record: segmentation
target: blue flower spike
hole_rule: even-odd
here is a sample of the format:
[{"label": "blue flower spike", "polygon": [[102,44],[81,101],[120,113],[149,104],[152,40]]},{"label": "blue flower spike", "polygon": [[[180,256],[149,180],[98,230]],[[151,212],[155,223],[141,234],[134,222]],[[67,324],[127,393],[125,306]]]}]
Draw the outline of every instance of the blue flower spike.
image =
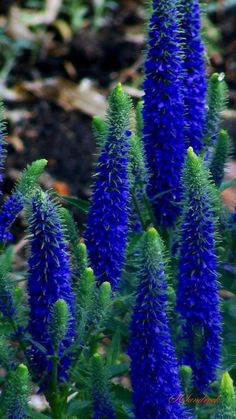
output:
[{"label": "blue flower spike", "polygon": [[95,175],[95,180],[85,236],[85,242],[87,247],[89,259],[99,284],[109,281],[113,289],[117,289],[121,276],[124,262],[128,231],[129,209],[129,199],[130,201],[128,168],[129,162],[129,145],[131,133],[128,131],[131,105],[129,97],[124,92],[120,84],[112,91],[109,101],[109,107],[107,121],[107,139],[99,157]]},{"label": "blue flower spike", "polygon": [[142,267],[136,294],[136,301],[133,311],[130,329],[131,329],[131,336],[129,348],[129,355],[131,359],[131,380],[133,391],[134,412],[136,419],[158,419],[167,418],[178,419],[191,417],[182,403],[181,398],[182,391],[178,374],[177,360],[171,338],[167,314],[168,299],[167,298],[167,281],[165,271],[164,246],[160,237],[156,230],[152,227],[145,233],[144,238],[142,254]]},{"label": "blue flower spike", "polygon": [[185,343],[183,363],[190,366],[193,372],[193,380],[196,387],[203,392],[209,388],[210,383],[216,379],[216,374],[220,361],[221,337],[221,320],[216,251],[216,224],[214,205],[214,198],[208,172],[203,165],[201,158],[196,155],[191,147],[189,147],[183,177],[184,192],[183,201],[183,211],[180,236],[177,301],[176,307],[181,317],[183,339]]},{"label": "blue flower spike", "polygon": [[145,148],[147,164],[150,178],[147,190],[148,195],[151,200],[158,225],[167,227],[173,226],[180,211],[179,203],[180,199],[180,187],[181,169],[183,165],[185,156],[184,131],[184,105],[182,92],[183,64],[182,51],[180,46],[177,4],[175,0],[153,0],[148,32],[148,45],[145,64],[145,71],[143,107],[143,139]]}]

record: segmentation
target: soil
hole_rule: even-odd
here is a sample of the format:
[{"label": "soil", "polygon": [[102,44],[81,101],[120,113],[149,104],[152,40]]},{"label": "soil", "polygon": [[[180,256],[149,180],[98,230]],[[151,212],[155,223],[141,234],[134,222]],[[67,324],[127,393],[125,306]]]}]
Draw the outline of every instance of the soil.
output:
[{"label": "soil", "polygon": [[[22,82],[55,78],[71,79],[65,68],[65,63],[71,63],[73,70],[73,82],[78,83],[85,78],[93,79],[95,84],[103,93],[108,94],[111,84],[115,82],[122,70],[130,67],[139,59],[143,45],[126,39],[126,28],[142,24],[142,18],[136,2],[127,2],[120,5],[113,15],[109,15],[105,26],[95,31],[88,26],[78,31],[69,43],[62,40],[54,28],[53,39],[46,48],[35,57],[30,50],[25,50],[18,58],[8,78],[8,87],[13,88]],[[9,135],[20,139],[23,145],[20,149],[10,144],[8,148],[7,173],[11,173],[12,168],[22,170],[26,164],[38,158],[48,158],[48,166],[47,171],[57,181],[65,183],[69,193],[86,199],[90,194],[89,186],[91,182],[91,176],[95,150],[95,143],[93,138],[90,117],[78,111],[67,112],[52,101],[33,97],[30,103],[5,103],[7,110],[22,110],[30,112],[30,118],[21,118],[17,125],[9,123]],[[12,181],[7,175],[5,187],[6,193],[10,189]]]},{"label": "soil", "polygon": [[[70,41],[63,40],[55,27],[48,28],[51,37],[42,50],[34,54],[29,50],[25,49],[18,57],[7,81],[8,87],[13,88],[23,82],[59,77],[70,80],[78,84],[83,78],[88,78],[94,81],[96,87],[107,95],[111,87],[121,76],[126,70],[135,66],[135,74],[127,72],[126,82],[130,82],[129,77],[135,77],[140,80],[141,64],[140,58],[144,45],[142,39],[137,42],[137,37],[127,36],[127,33],[142,34],[144,21],[144,8],[142,2],[132,0],[119,2],[117,9],[109,13],[105,23],[101,28],[96,30],[92,29],[89,23],[76,33]],[[12,111],[23,110],[29,113],[28,117],[21,117],[17,124],[9,122],[9,130],[10,138],[20,139],[22,146],[16,146],[13,140],[8,147],[7,172],[4,190],[7,194],[13,185],[12,169],[21,170],[29,163],[38,158],[44,158],[48,159],[47,173],[53,178],[51,185],[60,191],[87,199],[90,195],[91,176],[96,149],[91,126],[91,117],[79,111],[66,111],[52,100],[33,96],[31,101],[16,103],[6,101],[6,109]],[[218,55],[218,59],[212,58],[212,63],[217,71],[225,71],[230,87],[230,106],[235,108],[236,102],[236,49],[236,8],[228,10],[218,9],[211,14],[211,19],[216,22],[222,34],[222,48]],[[235,132],[235,119],[228,123]],[[12,2],[8,1],[4,6],[9,6]],[[68,71],[68,64],[72,71]]]}]

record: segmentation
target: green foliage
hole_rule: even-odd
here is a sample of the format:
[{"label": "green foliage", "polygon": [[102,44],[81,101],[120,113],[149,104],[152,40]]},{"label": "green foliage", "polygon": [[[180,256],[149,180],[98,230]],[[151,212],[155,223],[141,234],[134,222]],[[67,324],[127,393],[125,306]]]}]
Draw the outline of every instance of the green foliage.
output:
[{"label": "green foliage", "polygon": [[109,307],[111,303],[111,286],[109,282],[103,282],[100,287],[99,290],[99,304],[101,312],[105,312]]},{"label": "green foliage", "polygon": [[221,112],[225,109],[226,103],[226,95],[227,89],[226,84],[224,80],[224,75],[215,73],[211,77],[209,82],[208,93],[208,108],[206,120],[205,143],[208,145],[215,141],[214,140],[218,133],[221,117]]},{"label": "green foliage", "polygon": [[221,130],[218,135],[215,143],[214,146],[213,154],[210,166],[210,170],[214,181],[217,186],[220,186],[224,176],[224,171],[225,165],[227,162],[230,156],[232,148],[231,140],[226,130]]},{"label": "green foliage", "polygon": [[[91,376],[92,380],[91,384],[92,388],[92,393],[94,412],[94,416],[95,416],[101,419],[104,417],[112,417],[114,416],[113,408],[112,404],[112,400],[109,389],[109,384],[107,372],[104,365],[104,361],[102,357],[97,353],[93,355],[91,363],[92,372]],[[110,415],[108,416],[108,412]]]},{"label": "green foliage", "polygon": [[67,209],[63,207],[62,206],[59,210],[64,226],[65,226],[66,234],[71,245],[71,250],[73,251],[76,247],[78,243],[78,230],[73,217],[70,211]]},{"label": "green foliage", "polygon": [[11,346],[10,347],[10,343],[3,334],[2,336],[1,334],[0,341],[0,367],[2,368],[6,368],[8,371],[11,367],[11,363],[13,355],[13,350]]},{"label": "green foliage", "polygon": [[[199,191],[199,187],[206,195],[208,189],[210,193],[212,203],[215,208],[215,213],[218,214],[219,210],[219,195],[213,183],[210,178],[210,173],[208,169],[204,166],[202,158],[196,155],[190,146],[187,151],[187,157],[183,179],[186,194],[193,196],[196,191]],[[187,206],[187,202],[185,203]]]},{"label": "green foliage", "polygon": [[139,101],[136,108],[136,133],[139,138],[142,139],[143,123],[142,110],[143,106],[143,102],[141,101]]},{"label": "green foliage", "polygon": [[116,87],[112,92],[109,98],[109,103],[107,119],[108,132],[110,136],[112,136],[118,140],[121,138],[127,126],[129,126],[131,107],[131,102],[129,96],[124,92],[121,84],[119,83]]},{"label": "green foliage", "polygon": [[79,243],[76,249],[77,260],[78,268],[79,275],[81,276],[86,268],[88,267],[88,259],[86,245],[83,243]]},{"label": "green foliage", "polygon": [[89,202],[85,200],[78,198],[66,196],[60,195],[60,199],[64,201],[67,204],[81,211],[82,213],[87,214],[88,212],[89,206]]},{"label": "green foliage", "polygon": [[22,419],[26,418],[26,409],[30,390],[29,381],[29,375],[28,370],[26,366],[21,363],[15,370],[10,372],[7,384],[3,391],[2,398],[2,402],[1,407],[4,415],[4,419],[8,419],[15,418]]},{"label": "green foliage", "polygon": [[230,376],[228,372],[225,372],[222,377],[220,385],[220,393],[219,397],[220,399],[218,404],[216,408],[216,411],[214,415],[214,419],[235,419],[236,417],[236,401],[235,392],[233,384],[233,381]]},{"label": "green foliage", "polygon": [[88,266],[88,261],[86,245],[79,242],[79,233],[73,217],[70,211],[63,207],[59,209],[65,229],[66,234],[69,244],[72,258],[73,274],[73,280],[74,278],[73,284],[75,292],[75,296],[79,291],[79,278],[83,275],[84,271]]},{"label": "green foliage", "polygon": [[131,182],[134,188],[135,187],[143,188],[146,180],[147,178],[145,165],[144,158],[144,153],[142,141],[139,136],[134,134],[131,138],[130,160],[131,170]]},{"label": "green foliage", "polygon": [[106,123],[102,118],[98,116],[94,116],[93,119],[93,131],[96,142],[98,147],[102,148],[104,145],[106,140],[107,134],[107,125]]},{"label": "green foliage", "polygon": [[10,269],[8,257],[5,255],[3,255],[0,260],[0,312],[6,317],[11,317],[13,316],[15,312],[13,294],[13,289],[9,274],[9,269]]},{"label": "green foliage", "polygon": [[79,300],[78,305],[82,310],[88,310],[90,307],[92,303],[92,298],[94,293],[95,287],[95,279],[94,274],[92,268],[88,267],[89,268],[85,268],[81,276],[80,281],[80,291],[78,297]]},{"label": "green foliage", "polygon": [[47,164],[47,160],[43,159],[42,159],[35,161],[29,165],[27,167],[23,172],[16,186],[16,190],[20,192],[26,198],[32,196],[32,194],[36,185],[36,183],[38,179],[43,172],[44,169]]}]

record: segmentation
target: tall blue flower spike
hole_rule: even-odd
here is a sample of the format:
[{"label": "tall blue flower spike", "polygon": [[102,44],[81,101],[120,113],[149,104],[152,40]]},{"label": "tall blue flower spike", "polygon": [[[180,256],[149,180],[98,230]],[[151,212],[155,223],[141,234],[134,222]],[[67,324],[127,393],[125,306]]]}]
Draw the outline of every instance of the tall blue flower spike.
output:
[{"label": "tall blue flower spike", "polygon": [[129,353],[131,360],[131,380],[133,391],[134,413],[136,419],[158,419],[167,418],[174,419],[189,418],[191,417],[180,400],[182,391],[179,379],[177,362],[173,345],[171,339],[167,314],[167,283],[165,273],[165,264],[163,254],[164,253],[163,244],[155,228],[151,228],[145,233],[142,254],[142,268],[136,295],[136,301],[133,311],[130,329],[131,329],[131,335],[129,349]]},{"label": "tall blue flower spike", "polygon": [[[49,379],[52,366],[48,356],[53,355],[53,340],[50,332],[51,314],[54,304],[61,299],[67,304],[70,320],[65,337],[60,344],[59,351],[60,360],[58,371],[58,379],[63,381],[67,376],[67,371],[71,361],[70,355],[63,355],[65,349],[69,347],[74,340],[75,332],[73,318],[73,296],[71,288],[71,275],[70,262],[63,232],[63,228],[56,203],[50,199],[48,194],[38,191],[32,199],[32,206],[29,224],[29,237],[31,254],[28,262],[29,266],[28,282],[29,305],[30,309],[29,332],[36,343],[31,345],[30,354],[37,375],[41,377],[45,374],[45,382]],[[42,345],[46,351],[46,355],[37,345]]]},{"label": "tall blue flower spike", "polygon": [[209,385],[216,377],[216,371],[220,361],[221,337],[221,318],[219,301],[217,267],[216,244],[215,234],[216,226],[214,211],[213,187],[208,180],[208,173],[203,166],[201,158],[196,155],[191,147],[188,150],[183,179],[184,188],[183,207],[183,212],[180,237],[178,282],[177,297],[177,310],[181,316],[183,339],[186,344],[184,350],[183,363],[191,367],[195,386],[201,391],[206,391]]},{"label": "tall blue flower spike", "polygon": [[186,148],[191,145],[197,154],[201,151],[203,143],[204,128],[206,111],[206,95],[207,89],[206,74],[205,55],[204,46],[201,37],[201,16],[199,4],[199,0],[181,0],[179,4],[180,16],[180,21],[183,37],[183,50],[184,54],[183,67],[185,72],[183,80],[183,86],[185,113],[184,121],[185,123],[185,136]]},{"label": "tall blue flower spike", "polygon": [[145,67],[143,119],[143,132],[146,157],[150,178],[147,192],[151,200],[158,225],[165,226],[172,226],[175,222],[180,209],[178,204],[180,200],[180,185],[181,169],[183,165],[185,153],[184,136],[184,107],[182,93],[183,63],[179,39],[178,13],[175,0],[153,0],[148,33],[148,47],[146,56]]},{"label": "tall blue flower spike", "polygon": [[89,213],[87,226],[85,234],[86,244],[91,265],[97,278],[98,283],[109,281],[113,289],[117,288],[121,275],[124,261],[128,231],[129,205],[129,187],[128,174],[129,152],[129,142],[130,132],[127,131],[129,124],[130,100],[123,91],[120,84],[113,91],[110,97],[107,124],[107,139],[99,157],[95,177],[95,184],[93,190],[91,207]]}]

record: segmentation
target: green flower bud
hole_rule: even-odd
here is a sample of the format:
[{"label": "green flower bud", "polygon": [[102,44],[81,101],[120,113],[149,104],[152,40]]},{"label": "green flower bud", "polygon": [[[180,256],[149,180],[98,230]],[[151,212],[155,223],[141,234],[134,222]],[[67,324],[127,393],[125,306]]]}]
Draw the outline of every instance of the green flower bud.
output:
[{"label": "green flower bud", "polygon": [[191,384],[192,378],[192,370],[189,366],[185,365],[181,365],[179,373],[180,377],[183,388],[185,390],[186,394]]},{"label": "green flower bud", "polygon": [[210,171],[212,175],[214,181],[217,186],[220,186],[224,176],[224,171],[225,165],[227,162],[231,153],[232,147],[231,140],[226,130],[221,130],[218,135],[215,143],[214,146],[213,154],[210,166]]},{"label": "green flower bud", "polygon": [[216,406],[216,410],[214,415],[213,418],[216,419],[235,419],[236,417],[236,401],[235,392],[233,384],[233,381],[230,376],[228,372],[225,372],[222,377],[221,381],[220,386],[219,404]]},{"label": "green flower bud", "polygon": [[58,350],[59,345],[66,335],[68,328],[69,316],[69,312],[67,304],[63,299],[59,299],[54,303],[52,308],[51,315],[49,323],[49,331],[55,350]]},{"label": "green flower bud", "polygon": [[216,73],[211,76],[209,83],[208,96],[208,109],[206,122],[205,135],[205,141],[207,145],[212,144],[215,140],[218,133],[221,117],[221,112],[225,109],[226,103],[226,98],[227,88],[224,79],[224,75]]},{"label": "green flower bud", "polygon": [[102,310],[106,310],[109,306],[111,302],[111,286],[109,282],[103,282],[100,287],[99,290],[99,297],[100,305]]},{"label": "green flower bud", "polygon": [[79,274],[81,276],[83,272],[88,265],[88,261],[86,245],[83,243],[79,243],[76,248],[76,257]]}]

